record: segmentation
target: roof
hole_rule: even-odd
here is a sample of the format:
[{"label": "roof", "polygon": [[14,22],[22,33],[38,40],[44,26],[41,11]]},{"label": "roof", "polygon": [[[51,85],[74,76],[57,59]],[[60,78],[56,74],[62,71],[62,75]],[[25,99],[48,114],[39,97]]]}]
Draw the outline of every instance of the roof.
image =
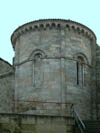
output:
[{"label": "roof", "polygon": [[7,64],[11,67],[13,67],[13,65],[12,65],[8,62],[1,58],[0,57],[0,61],[1,61]]}]

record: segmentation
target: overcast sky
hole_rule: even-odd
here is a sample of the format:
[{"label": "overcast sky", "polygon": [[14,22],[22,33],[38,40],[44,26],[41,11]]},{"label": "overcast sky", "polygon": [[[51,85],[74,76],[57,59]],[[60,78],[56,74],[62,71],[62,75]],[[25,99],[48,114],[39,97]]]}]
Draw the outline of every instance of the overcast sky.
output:
[{"label": "overcast sky", "polygon": [[16,28],[25,23],[39,19],[55,18],[70,19],[81,23],[87,26],[91,29],[93,30],[97,37],[97,43],[100,44],[100,0],[0,0],[0,57],[9,62],[12,64],[12,59],[14,55],[14,50],[13,52],[12,46],[10,40],[11,35]]}]

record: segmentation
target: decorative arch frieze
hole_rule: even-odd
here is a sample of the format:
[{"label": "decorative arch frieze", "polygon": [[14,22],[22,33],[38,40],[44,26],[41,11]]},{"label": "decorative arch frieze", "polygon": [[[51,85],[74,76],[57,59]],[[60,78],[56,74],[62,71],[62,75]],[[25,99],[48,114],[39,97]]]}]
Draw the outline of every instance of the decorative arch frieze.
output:
[{"label": "decorative arch frieze", "polygon": [[17,38],[18,38],[23,34],[27,33],[27,32],[31,31],[35,32],[36,31],[45,30],[49,28],[50,29],[59,29],[57,30],[62,29],[62,30],[64,29],[75,31],[75,33],[81,34],[90,39],[90,40],[94,40],[92,39],[96,40],[96,37],[94,33],[87,27],[81,24],[70,20],[56,19],[47,19],[45,20],[40,20],[31,22],[21,26],[17,29],[16,29],[11,38],[12,43],[14,48],[15,48],[15,46]]}]

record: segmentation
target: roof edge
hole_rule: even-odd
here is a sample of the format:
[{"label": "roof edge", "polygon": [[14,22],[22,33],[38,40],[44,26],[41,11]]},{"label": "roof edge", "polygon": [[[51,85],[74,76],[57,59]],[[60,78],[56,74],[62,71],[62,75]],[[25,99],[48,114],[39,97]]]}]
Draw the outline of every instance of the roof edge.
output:
[{"label": "roof edge", "polygon": [[0,59],[0,60],[4,62],[10,66],[10,67],[14,68],[13,65],[12,65],[7,61],[1,58]]},{"label": "roof edge", "polygon": [[[52,24],[55,24],[56,26],[56,22],[58,24],[71,24],[72,25],[73,24],[77,26],[78,27],[76,27],[78,31],[81,30],[85,30],[83,29],[88,30],[86,31],[85,31],[87,35],[88,33],[86,32],[88,31],[91,35],[92,33],[92,37],[94,37],[96,41],[96,35],[95,34],[91,29],[84,25],[75,21],[70,20],[68,19],[69,20],[63,19],[41,19],[33,21],[27,23],[20,26],[13,32],[11,36],[11,41],[14,49],[14,43],[15,43],[17,38],[23,33],[26,31],[31,30],[38,28],[41,28],[41,26],[43,26],[42,29],[43,28],[45,24],[46,25],[51,23],[50,27],[51,26],[54,26]],[[81,26],[81,29],[80,28]]]}]

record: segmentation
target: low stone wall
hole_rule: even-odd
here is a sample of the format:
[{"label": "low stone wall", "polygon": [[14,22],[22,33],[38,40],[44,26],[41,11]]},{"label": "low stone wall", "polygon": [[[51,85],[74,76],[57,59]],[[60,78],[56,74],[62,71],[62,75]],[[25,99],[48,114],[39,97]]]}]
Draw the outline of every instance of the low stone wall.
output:
[{"label": "low stone wall", "polygon": [[0,133],[42,133],[40,132],[47,133],[70,133],[68,132],[72,133],[72,129],[74,122],[72,117],[53,116],[32,115],[18,114],[0,114]]}]

